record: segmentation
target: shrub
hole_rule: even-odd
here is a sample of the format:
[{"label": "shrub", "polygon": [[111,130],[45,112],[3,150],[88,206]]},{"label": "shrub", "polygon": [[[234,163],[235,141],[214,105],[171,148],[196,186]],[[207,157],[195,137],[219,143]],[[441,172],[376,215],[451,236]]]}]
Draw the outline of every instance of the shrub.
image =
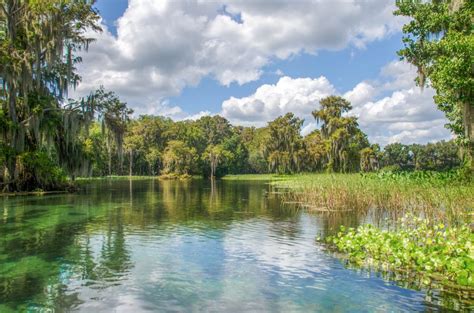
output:
[{"label": "shrub", "polygon": [[46,152],[36,151],[34,152],[27,152],[23,153],[18,157],[19,169],[19,180],[17,183],[19,190],[31,191],[32,190],[51,190],[64,189],[67,184],[67,178],[62,168],[61,168],[54,162],[49,157]]}]

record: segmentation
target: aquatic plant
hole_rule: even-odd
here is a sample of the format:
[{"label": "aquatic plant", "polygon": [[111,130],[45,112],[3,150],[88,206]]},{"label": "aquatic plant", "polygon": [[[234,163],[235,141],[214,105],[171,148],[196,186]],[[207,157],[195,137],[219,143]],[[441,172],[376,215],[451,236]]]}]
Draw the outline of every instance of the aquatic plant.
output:
[{"label": "aquatic plant", "polygon": [[431,171],[384,171],[384,170],[374,173],[361,173],[362,177],[369,179],[385,180],[392,181],[418,183],[433,185],[441,185],[453,183],[467,183],[472,180],[472,177],[467,175],[465,168],[461,168],[457,169],[443,172]]},{"label": "aquatic plant", "polygon": [[[408,277],[413,273],[420,277],[425,285],[435,281],[450,285],[474,287],[474,235],[468,225],[449,227],[441,223],[435,224],[429,220],[416,217],[412,215],[407,215],[397,221],[393,230],[378,228],[370,224],[348,229],[342,226],[339,233],[335,236],[328,237],[326,241],[336,247],[338,251],[347,255],[348,261],[359,266],[368,266],[401,273]],[[467,289],[472,293],[474,293],[474,289]]]}]

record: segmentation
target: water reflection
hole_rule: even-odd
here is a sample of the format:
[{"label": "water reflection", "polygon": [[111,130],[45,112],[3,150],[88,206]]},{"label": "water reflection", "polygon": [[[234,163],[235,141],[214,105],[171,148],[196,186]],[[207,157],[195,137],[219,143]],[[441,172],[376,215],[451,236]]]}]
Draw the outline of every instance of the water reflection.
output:
[{"label": "water reflection", "polygon": [[0,311],[33,311],[43,309],[54,309],[60,311],[108,312],[113,308],[118,311],[236,311],[351,311],[418,311],[437,307],[426,301],[424,293],[402,289],[380,278],[347,269],[315,242],[314,238],[319,234],[326,234],[338,228],[340,224],[356,226],[368,217],[348,215],[314,216],[284,209],[276,195],[269,193],[269,186],[259,182],[185,181],[104,181],[85,186],[79,194],[36,197],[2,198],[3,214],[0,223]]}]

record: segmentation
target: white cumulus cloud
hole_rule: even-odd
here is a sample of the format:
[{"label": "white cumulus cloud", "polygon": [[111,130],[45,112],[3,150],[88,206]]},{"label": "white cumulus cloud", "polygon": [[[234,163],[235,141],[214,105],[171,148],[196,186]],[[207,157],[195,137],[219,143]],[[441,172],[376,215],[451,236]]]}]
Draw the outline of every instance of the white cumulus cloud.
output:
[{"label": "white cumulus cloud", "polygon": [[400,29],[403,19],[393,16],[394,4],[392,0],[323,0],[319,1],[305,0],[289,1],[275,0],[271,1],[221,0],[212,1],[192,0],[186,1],[164,0],[129,0],[129,5],[123,16],[116,21],[117,29],[116,38],[108,31],[95,35],[98,41],[90,47],[89,53],[83,55],[84,63],[78,68],[83,80],[75,95],[83,95],[102,85],[117,92],[138,112],[146,112],[167,97],[178,95],[187,86],[196,86],[203,77],[212,77],[223,85],[242,84],[259,79],[265,68],[274,58],[285,59],[300,53],[316,54],[320,49],[336,50],[351,46],[361,48],[372,41],[381,39]]},{"label": "white cumulus cloud", "polygon": [[[350,47],[354,51],[398,31],[405,20],[393,16],[394,0],[297,0],[293,1],[279,0],[217,0],[213,1],[191,0],[184,1],[168,0],[129,0],[129,7],[117,21],[117,37],[106,29],[103,33],[93,35],[98,39],[83,56],[83,62],[78,69],[84,79],[73,96],[85,95],[101,85],[116,92],[139,114],[143,113],[164,115],[177,119],[195,118],[210,113],[204,111],[190,117],[181,107],[169,103],[166,98],[179,95],[186,86],[197,86],[204,77],[211,77],[223,85],[244,84],[259,79],[273,59],[287,59],[302,53],[315,55],[321,50],[338,50]],[[318,107],[321,98],[330,94],[340,94],[349,99],[354,107],[353,114],[357,115],[361,126],[373,141],[384,144],[395,141],[410,142],[422,142],[450,138],[449,132],[441,126],[447,122],[432,102],[433,90],[427,89],[422,92],[414,85],[415,69],[403,62],[393,61],[384,67],[376,80],[360,82],[350,90],[337,90],[327,78],[290,78],[279,70],[273,73],[281,78],[274,85],[261,85],[253,94],[240,98],[232,97],[222,103],[222,114],[234,123],[260,126],[280,115],[290,111],[307,120],[305,133],[317,127],[310,113]]]},{"label": "white cumulus cloud", "polygon": [[335,88],[325,77],[321,77],[313,79],[309,78],[293,78],[285,76],[280,78],[276,84],[272,85],[266,84],[259,87],[254,94],[247,97],[237,98],[233,97],[223,102],[221,114],[232,122],[238,124],[263,126],[269,121],[288,112],[292,112],[301,117],[306,118],[310,117],[312,111],[318,108],[319,104],[319,100],[336,92]]},{"label": "white cumulus cloud", "polygon": [[364,81],[358,84],[352,89],[344,93],[337,91],[328,79],[323,76],[315,79],[282,77],[275,85],[262,85],[250,96],[239,98],[230,98],[222,103],[222,115],[237,124],[262,126],[271,120],[288,112],[292,112],[307,121],[301,133],[306,134],[314,130],[317,126],[310,113],[319,107],[319,100],[329,95],[342,95],[352,103],[353,109],[350,114],[356,116],[363,131],[367,133],[371,141],[384,145],[394,142],[411,143],[423,143],[451,138],[451,134],[444,126],[447,121],[442,112],[437,109],[433,101],[434,90],[427,88],[423,91],[415,85],[413,80],[416,74],[415,70],[407,64],[401,61],[395,61],[382,68],[379,79],[372,82]]}]

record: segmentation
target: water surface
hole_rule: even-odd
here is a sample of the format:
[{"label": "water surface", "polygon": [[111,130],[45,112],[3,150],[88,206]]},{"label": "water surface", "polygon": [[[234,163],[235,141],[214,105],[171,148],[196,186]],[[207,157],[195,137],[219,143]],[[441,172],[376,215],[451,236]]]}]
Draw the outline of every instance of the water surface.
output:
[{"label": "water surface", "polygon": [[[93,182],[77,194],[2,198],[0,216],[0,311],[38,311],[121,312],[163,311],[168,312],[245,312],[388,312],[437,310],[436,299],[427,302],[424,292],[405,289],[372,274],[347,269],[314,240],[317,236],[324,235],[335,222],[323,217],[285,210],[275,196],[267,193],[269,186],[262,182],[218,182],[214,184],[204,180],[187,181],[121,180]],[[353,219],[345,217],[343,223],[354,223]]]}]

